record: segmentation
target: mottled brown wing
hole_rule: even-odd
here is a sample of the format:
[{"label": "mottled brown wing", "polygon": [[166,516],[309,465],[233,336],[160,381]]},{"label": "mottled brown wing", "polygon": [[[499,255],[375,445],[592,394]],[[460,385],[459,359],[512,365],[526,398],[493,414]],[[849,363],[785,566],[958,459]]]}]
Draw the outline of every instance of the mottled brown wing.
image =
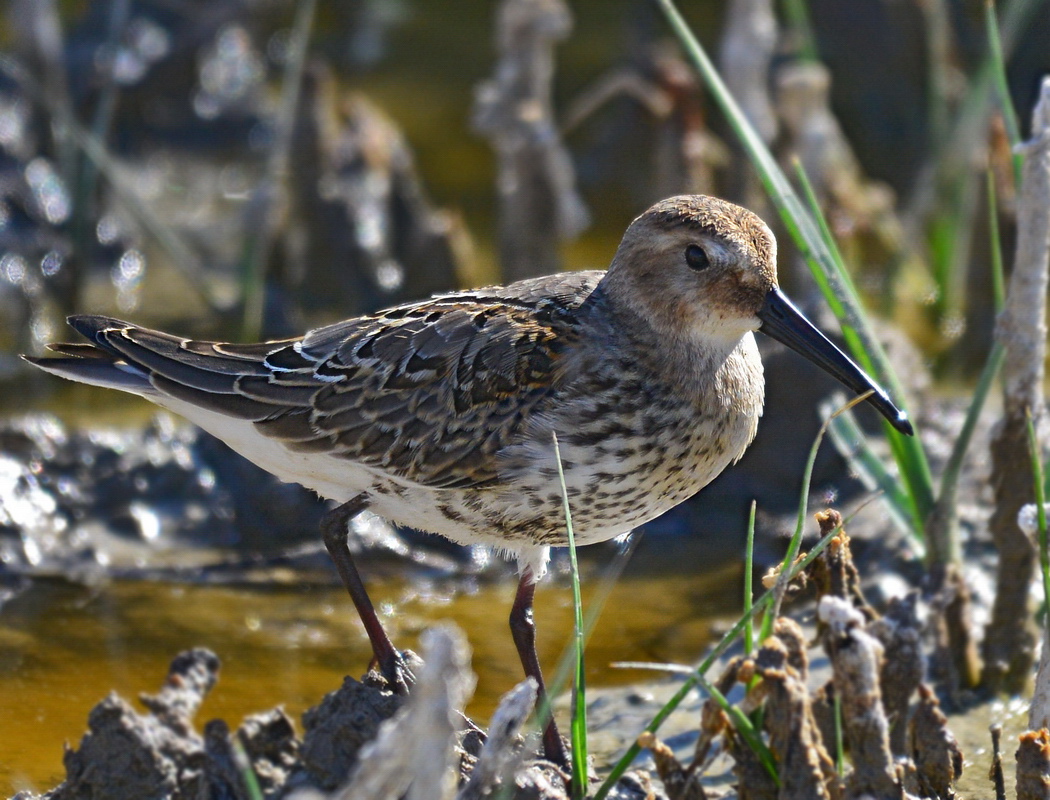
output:
[{"label": "mottled brown wing", "polygon": [[244,345],[190,340],[99,315],[72,316],[68,322],[92,343],[52,345],[64,357],[33,360],[46,369],[72,379],[142,394],[162,403],[162,394],[218,414],[253,423],[258,431],[295,451],[321,452],[365,464],[414,482],[432,487],[473,487],[487,485],[497,477],[496,454],[513,440],[526,418],[559,385],[559,356],[578,334],[578,310],[604,273],[581,271],[441,297],[320,328],[299,339]]},{"label": "mottled brown wing", "polygon": [[268,377],[245,375],[238,380],[238,393],[258,403],[288,403],[283,410],[255,423],[257,429],[295,451],[320,451],[375,467],[422,485],[446,488],[479,487],[497,478],[496,454],[513,440],[524,421],[557,383],[559,355],[576,335],[576,310],[599,280],[601,273],[576,273],[507,287],[442,297],[312,331],[300,342],[286,345],[267,355]]}]

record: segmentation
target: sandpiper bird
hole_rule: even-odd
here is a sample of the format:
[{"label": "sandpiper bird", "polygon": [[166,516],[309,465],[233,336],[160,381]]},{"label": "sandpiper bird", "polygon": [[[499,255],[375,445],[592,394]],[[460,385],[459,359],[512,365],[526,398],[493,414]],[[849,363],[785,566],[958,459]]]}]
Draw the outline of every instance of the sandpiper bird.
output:
[{"label": "sandpiper bird", "polygon": [[[521,577],[510,617],[512,635],[526,673],[544,687],[536,652],[532,608],[535,582],[545,573],[549,546],[567,544],[553,437],[558,439],[577,543],[596,543],[623,534],[689,498],[740,457],[753,438],[763,406],[763,369],[752,332],[760,330],[808,357],[857,393],[874,390],[869,400],[900,432],[913,432],[906,416],[868,376],[806,320],[777,287],[775,237],[756,214],[707,196],[679,196],[658,203],[631,223],[607,271],[574,272],[441,296],[316,329],[299,338],[251,345],[192,341],[102,316],[74,316],[68,322],[91,343],[50,345],[61,357],[27,359],[44,370],[70,379],[138,394],[193,421],[281,479],[300,483],[341,504],[322,523],[324,542],[366,627],[376,659],[391,687],[404,692],[412,678],[377,617],[347,547],[348,519],[365,508],[400,524],[440,534],[458,543],[491,545],[517,556]],[[546,757],[565,763],[564,745],[551,721],[543,732]]]}]

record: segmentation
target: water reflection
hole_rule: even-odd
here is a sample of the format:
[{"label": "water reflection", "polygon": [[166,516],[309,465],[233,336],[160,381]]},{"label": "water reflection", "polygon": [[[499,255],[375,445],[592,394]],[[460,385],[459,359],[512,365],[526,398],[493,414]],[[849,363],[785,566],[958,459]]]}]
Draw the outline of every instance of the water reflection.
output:
[{"label": "water reflection", "polygon": [[123,39],[116,49],[111,65],[111,74],[116,82],[125,86],[139,83],[153,63],[161,60],[169,53],[171,46],[171,37],[165,29],[150,19],[143,17],[138,17],[130,21],[124,33]]},{"label": "water reflection", "polygon": [[59,225],[68,219],[71,209],[71,201],[64,182],[46,158],[36,157],[29,162],[25,169],[25,178],[39,209],[49,223],[53,225]]},{"label": "water reflection", "polygon": [[199,73],[199,89],[194,96],[193,107],[198,116],[206,120],[214,119],[231,107],[256,99],[256,94],[262,91],[265,74],[265,63],[254,47],[248,32],[241,25],[229,24],[220,31],[213,46],[203,53]]}]

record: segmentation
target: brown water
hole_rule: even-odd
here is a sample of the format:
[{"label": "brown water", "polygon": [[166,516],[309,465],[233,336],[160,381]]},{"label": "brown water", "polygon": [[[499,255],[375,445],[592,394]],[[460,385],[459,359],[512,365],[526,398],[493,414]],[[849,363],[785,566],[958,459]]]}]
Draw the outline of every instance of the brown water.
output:
[{"label": "brown water", "polygon": [[[334,586],[221,587],[118,581],[92,590],[59,582],[41,582],[0,609],[0,798],[22,789],[46,790],[63,778],[62,743],[79,744],[90,708],[113,689],[132,702],[140,692],[156,692],[175,653],[197,645],[212,648],[222,659],[221,679],[198,716],[198,725],[219,716],[236,726],[244,715],[282,704],[294,718],[340,684],[345,674],[359,675],[370,657],[366,636],[342,590]],[[703,574],[663,576],[627,574],[615,585],[587,651],[589,681],[596,686],[628,683],[652,675],[609,668],[617,660],[689,662],[710,642],[712,619],[730,616],[739,605],[739,564],[732,564]],[[425,581],[369,581],[371,592],[398,646],[416,648],[419,633],[434,622],[452,620],[468,633],[479,686],[468,711],[480,721],[487,721],[500,695],[522,678],[506,622],[515,586],[509,566],[506,580],[465,587]],[[538,646],[543,663],[551,673],[572,630],[571,590],[562,579],[543,583],[537,593]],[[584,604],[598,591],[599,577],[585,581]]]}]

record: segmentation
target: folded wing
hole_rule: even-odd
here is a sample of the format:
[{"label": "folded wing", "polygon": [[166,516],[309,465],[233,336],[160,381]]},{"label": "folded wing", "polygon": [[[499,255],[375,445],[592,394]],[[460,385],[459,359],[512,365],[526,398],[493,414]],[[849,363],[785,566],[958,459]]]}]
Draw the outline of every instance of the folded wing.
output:
[{"label": "folded wing", "polygon": [[530,281],[508,287],[445,296],[316,329],[302,338],[246,345],[188,340],[103,316],[76,316],[69,323],[92,343],[52,345],[63,357],[27,360],[63,377],[141,394],[163,405],[165,395],[220,414],[252,422],[258,432],[297,452],[315,452],[356,461],[412,482],[439,488],[481,487],[497,479],[497,453],[513,441],[527,419],[558,389],[561,352],[576,336],[576,310],[596,285],[602,273],[572,273],[554,291],[538,292]]}]

